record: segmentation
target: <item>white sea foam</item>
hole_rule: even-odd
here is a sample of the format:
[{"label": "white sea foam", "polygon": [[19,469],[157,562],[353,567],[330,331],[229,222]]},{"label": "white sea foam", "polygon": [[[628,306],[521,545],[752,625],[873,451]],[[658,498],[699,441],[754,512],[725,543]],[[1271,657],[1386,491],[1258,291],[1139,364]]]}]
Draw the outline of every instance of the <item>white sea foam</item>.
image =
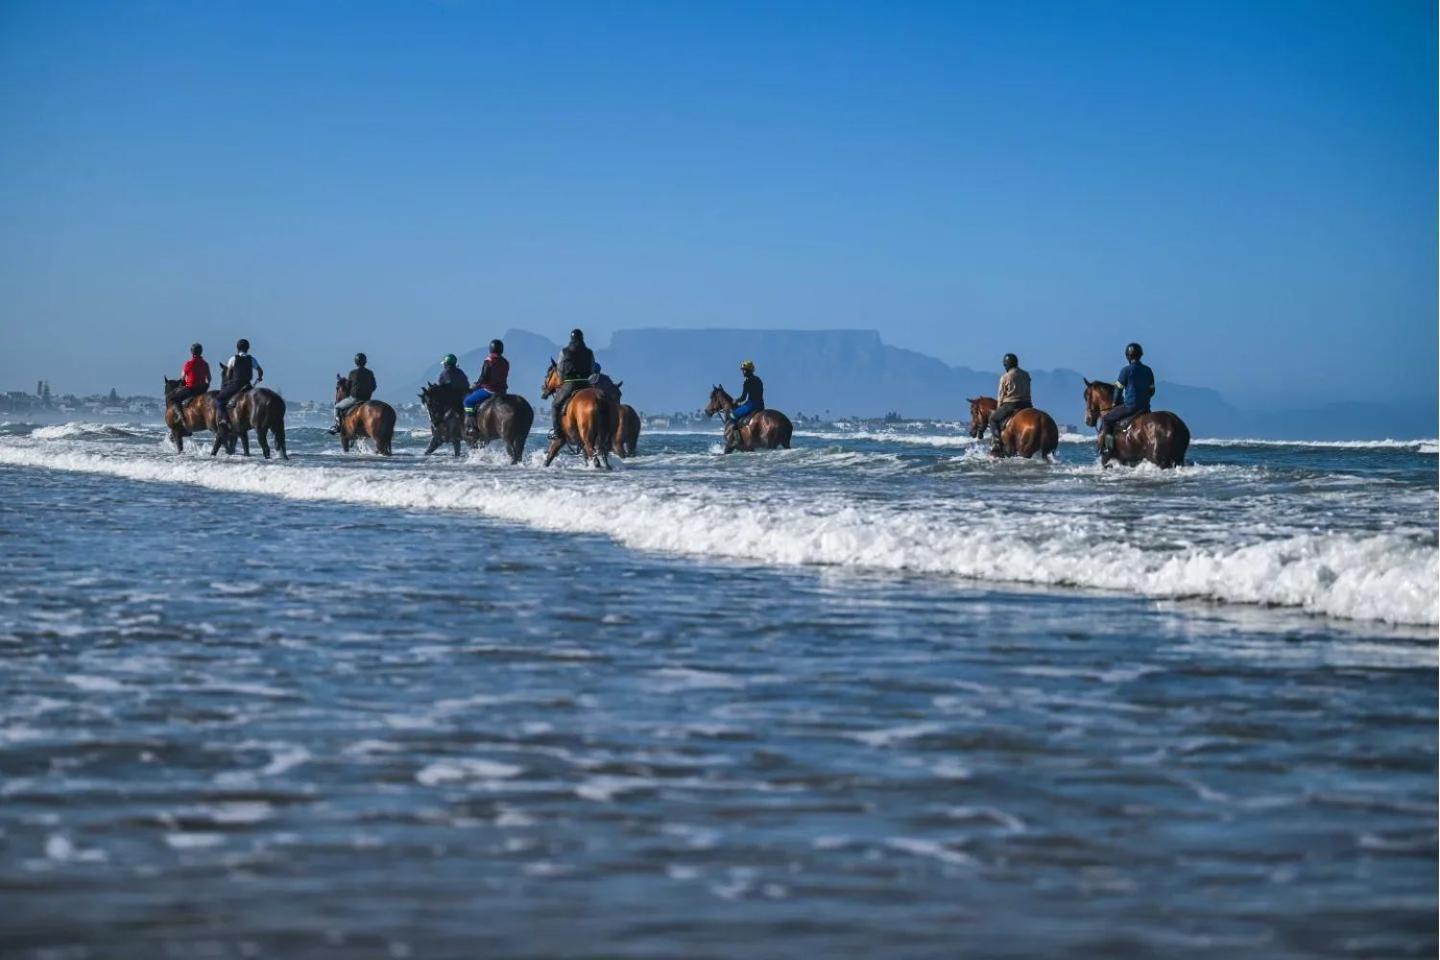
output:
[{"label": "white sea foam", "polygon": [[[15,440],[0,445],[0,464],[87,472],[144,481],[186,483],[229,492],[399,508],[472,512],[553,532],[602,534],[634,549],[776,564],[823,564],[866,569],[922,572],[981,580],[1106,589],[1157,598],[1192,598],[1287,607],[1335,617],[1426,625],[1440,622],[1440,570],[1434,538],[1400,533],[1227,531],[1223,538],[1176,535],[1177,546],[1149,547],[1117,541],[1110,523],[1061,509],[1018,517],[1000,510],[942,511],[930,503],[860,503],[837,493],[756,498],[742,511],[689,485],[642,473],[603,476],[579,470],[542,472],[519,469],[396,469],[396,464],[308,466],[156,456],[152,453]],[[1134,471],[1092,472],[1104,484],[1169,482],[1175,475]]]}]

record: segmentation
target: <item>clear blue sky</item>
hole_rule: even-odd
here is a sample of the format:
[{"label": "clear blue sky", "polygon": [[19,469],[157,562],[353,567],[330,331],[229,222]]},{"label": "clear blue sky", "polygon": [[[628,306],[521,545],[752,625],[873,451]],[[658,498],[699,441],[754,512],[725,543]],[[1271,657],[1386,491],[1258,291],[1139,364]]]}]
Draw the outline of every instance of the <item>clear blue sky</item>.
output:
[{"label": "clear blue sky", "polygon": [[1125,340],[1142,339],[1162,379],[1217,387],[1239,402],[1328,396],[1338,380],[1433,404],[1436,390],[1436,13],[1432,2],[713,3],[27,2],[0,2],[0,388],[29,388],[42,375],[61,388],[152,392],[198,337],[218,360],[241,334],[290,396],[323,397],[356,348],[403,382],[445,350],[468,350],[511,325],[559,336],[578,323],[602,344],[612,330],[633,326],[876,327],[889,342],[986,369],[1012,349],[1029,365],[1114,374]]}]

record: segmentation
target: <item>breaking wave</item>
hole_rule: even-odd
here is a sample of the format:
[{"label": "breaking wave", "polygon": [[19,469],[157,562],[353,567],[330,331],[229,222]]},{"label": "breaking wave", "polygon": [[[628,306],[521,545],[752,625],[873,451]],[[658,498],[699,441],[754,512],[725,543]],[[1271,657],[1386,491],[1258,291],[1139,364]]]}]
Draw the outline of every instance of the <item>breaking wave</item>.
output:
[{"label": "breaking wave", "polygon": [[607,476],[580,471],[446,469],[444,473],[396,468],[398,464],[305,465],[148,456],[131,451],[98,452],[20,441],[0,446],[0,464],[85,472],[142,481],[192,484],[222,491],[406,509],[464,511],[547,531],[604,535],[631,549],[772,564],[818,564],[870,570],[909,571],[979,580],[1109,590],[1156,598],[1186,598],[1285,607],[1333,617],[1422,625],[1438,623],[1440,568],[1434,536],[1349,531],[1250,537],[1250,542],[1210,542],[1173,536],[1171,545],[1147,548],[1117,541],[1113,524],[1073,512],[939,511],[926,501],[863,502],[834,490],[755,498],[740,512],[727,500],[638,469]]}]

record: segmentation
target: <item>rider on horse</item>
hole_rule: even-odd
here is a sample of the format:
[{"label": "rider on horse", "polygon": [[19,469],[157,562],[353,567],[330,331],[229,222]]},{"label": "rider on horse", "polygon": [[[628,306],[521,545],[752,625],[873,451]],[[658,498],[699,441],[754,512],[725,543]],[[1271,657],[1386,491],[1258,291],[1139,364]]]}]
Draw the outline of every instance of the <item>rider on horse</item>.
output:
[{"label": "rider on horse", "polygon": [[469,382],[463,370],[458,367],[458,361],[455,355],[447,353],[442,359],[442,370],[437,380],[437,386],[446,387],[457,390],[463,393],[469,391]]},{"label": "rider on horse", "polygon": [[328,432],[335,434],[340,432],[342,420],[345,412],[362,403],[369,401],[377,389],[375,374],[366,366],[368,357],[363,353],[357,353],[354,358],[355,367],[346,378],[346,396],[334,404],[335,422]]},{"label": "rider on horse", "polygon": [[177,408],[177,414],[191,397],[205,394],[210,387],[211,375],[208,363],[203,357],[203,346],[199,343],[193,343],[190,349],[192,357],[184,363],[182,370],[182,386],[171,393],[167,399],[167,403]]},{"label": "rider on horse", "polygon": [[753,361],[746,359],[739,366],[744,378],[742,384],[741,393],[729,415],[728,425],[739,425],[746,417],[765,409],[763,394],[764,388],[762,380],[754,374],[755,366]]},{"label": "rider on horse", "polygon": [[467,387],[471,390],[464,398],[464,405],[467,431],[473,431],[476,427],[476,412],[480,404],[494,396],[504,396],[508,389],[509,361],[503,356],[504,344],[500,339],[493,339],[489,344],[489,353],[482,365],[479,377],[474,384]]},{"label": "rider on horse", "polygon": [[1031,379],[1029,374],[1018,366],[1018,359],[1014,353],[1008,353],[1001,359],[1005,372],[999,380],[996,397],[997,408],[989,417],[989,425],[992,431],[992,452],[998,455],[1003,452],[1004,446],[1001,435],[1005,424],[1015,413],[1032,407],[1031,396]]},{"label": "rider on horse", "polygon": [[220,420],[228,423],[228,403],[230,399],[255,383],[263,381],[263,368],[256,359],[249,354],[250,343],[247,339],[242,338],[237,341],[235,354],[222,366],[223,382],[216,399],[218,409],[217,413]]},{"label": "rider on horse", "polygon": [[1140,361],[1144,351],[1140,344],[1132,342],[1125,347],[1125,356],[1128,362],[1118,375],[1115,386],[1123,392],[1121,402],[1104,413],[1098,420],[1098,447],[1103,452],[1114,444],[1113,431],[1118,423],[1150,411],[1150,403],[1155,391],[1155,378],[1152,369]]},{"label": "rider on horse", "polygon": [[601,364],[597,361],[593,364],[593,373],[589,380],[590,386],[597,388],[611,400],[618,404],[622,398],[619,386],[609,375],[602,372]]},{"label": "rider on horse", "polygon": [[559,374],[563,385],[555,392],[552,404],[552,427],[550,440],[561,439],[561,415],[566,402],[574,392],[587,386],[595,371],[594,354],[584,342],[583,332],[578,328],[571,331],[570,341],[562,351],[559,367]]}]

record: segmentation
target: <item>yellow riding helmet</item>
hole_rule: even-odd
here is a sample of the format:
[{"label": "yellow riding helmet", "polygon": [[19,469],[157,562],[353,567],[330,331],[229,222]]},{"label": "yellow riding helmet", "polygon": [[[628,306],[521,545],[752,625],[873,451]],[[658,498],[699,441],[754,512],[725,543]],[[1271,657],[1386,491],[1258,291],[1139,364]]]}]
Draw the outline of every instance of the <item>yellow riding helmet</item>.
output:
[{"label": "yellow riding helmet", "polygon": [[754,362],[750,360],[744,360],[740,365],[740,369],[744,372],[749,372],[754,370],[755,366]]}]

